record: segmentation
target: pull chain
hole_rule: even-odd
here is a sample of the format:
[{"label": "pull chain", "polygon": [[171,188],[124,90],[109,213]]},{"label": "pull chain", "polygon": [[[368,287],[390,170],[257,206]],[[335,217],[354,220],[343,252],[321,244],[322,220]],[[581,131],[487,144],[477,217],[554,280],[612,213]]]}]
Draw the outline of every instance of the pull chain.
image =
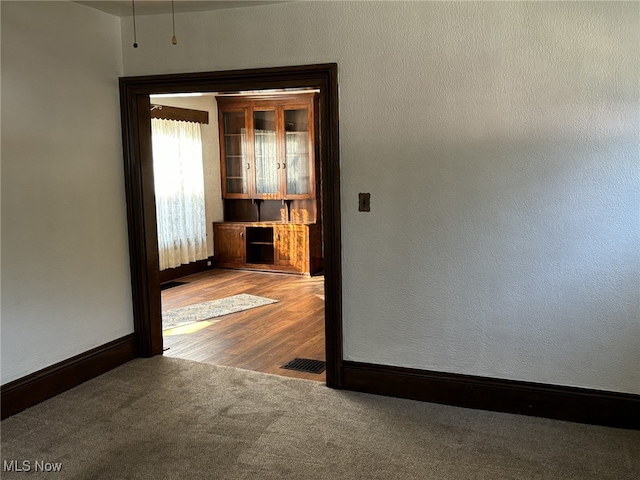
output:
[{"label": "pull chain", "polygon": [[177,44],[177,39],[175,33],[175,15],[174,4],[174,0],[171,0],[172,12],[173,33],[172,40],[172,44],[175,45]]},{"label": "pull chain", "polygon": [[133,47],[136,48],[138,47],[137,41],[136,26],[135,6],[135,0],[132,0],[133,23],[134,40]]}]

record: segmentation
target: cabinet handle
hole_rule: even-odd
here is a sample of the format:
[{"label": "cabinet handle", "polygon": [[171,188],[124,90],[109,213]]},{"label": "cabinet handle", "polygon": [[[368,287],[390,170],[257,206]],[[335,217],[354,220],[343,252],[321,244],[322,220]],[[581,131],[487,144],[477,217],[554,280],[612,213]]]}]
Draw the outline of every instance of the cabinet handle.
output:
[{"label": "cabinet handle", "polygon": [[282,168],[285,169],[286,167],[286,165],[283,161],[282,166]]},{"label": "cabinet handle", "polygon": [[244,232],[241,231],[239,234],[242,239],[244,235]]},{"label": "cabinet handle", "polygon": [[247,170],[251,169],[250,168],[250,163],[247,162]]},{"label": "cabinet handle", "polygon": [[279,242],[280,238],[280,234],[276,234],[276,240],[278,240]]},{"label": "cabinet handle", "polygon": [[280,163],[277,163],[277,169],[280,169]]}]

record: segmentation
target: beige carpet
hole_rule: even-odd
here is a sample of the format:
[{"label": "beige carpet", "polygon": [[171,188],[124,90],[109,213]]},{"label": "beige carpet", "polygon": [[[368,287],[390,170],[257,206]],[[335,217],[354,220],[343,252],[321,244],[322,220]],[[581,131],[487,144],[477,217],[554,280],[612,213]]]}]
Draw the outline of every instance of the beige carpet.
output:
[{"label": "beige carpet", "polygon": [[[169,358],[138,359],[44,403],[1,422],[2,462],[30,460],[31,472],[2,472],[2,478],[127,479],[480,479],[640,479],[640,432],[452,407],[332,390],[317,382],[292,379]],[[34,472],[35,461],[62,463],[61,473]]]}]

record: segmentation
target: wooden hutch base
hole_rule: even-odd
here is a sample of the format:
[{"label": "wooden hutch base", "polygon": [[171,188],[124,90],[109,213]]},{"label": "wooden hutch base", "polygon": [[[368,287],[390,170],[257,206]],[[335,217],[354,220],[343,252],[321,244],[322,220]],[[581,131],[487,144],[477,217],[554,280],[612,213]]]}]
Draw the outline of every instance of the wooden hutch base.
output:
[{"label": "wooden hutch base", "polygon": [[312,275],[322,270],[321,232],[318,224],[298,224],[275,222],[225,222],[213,224],[216,256],[216,266],[223,268],[235,268]]}]

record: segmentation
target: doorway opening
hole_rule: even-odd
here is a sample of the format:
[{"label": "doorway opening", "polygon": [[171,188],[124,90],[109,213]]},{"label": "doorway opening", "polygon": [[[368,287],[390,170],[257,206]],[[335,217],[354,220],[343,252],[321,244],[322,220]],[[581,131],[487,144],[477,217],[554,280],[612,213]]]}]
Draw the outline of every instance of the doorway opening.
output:
[{"label": "doorway opening", "polygon": [[315,106],[318,89],[273,89],[264,91],[151,95],[152,143],[160,268],[164,355],[191,360],[310,380],[325,381],[324,300],[324,277],[322,269],[322,208],[316,128],[318,117]]},{"label": "doorway opening", "polygon": [[[218,292],[230,291],[243,282],[256,285],[262,277],[263,291],[284,297],[281,292],[300,292],[301,282],[309,295],[309,300],[291,308],[300,312],[323,310],[324,321],[319,328],[323,335],[327,386],[342,388],[342,346],[339,176],[337,86],[337,66],[332,64],[295,67],[124,78],[120,80],[122,116],[135,330],[139,356],[161,355],[166,344],[162,332],[162,300],[155,204],[150,112],[151,106],[150,96],[201,92],[207,94],[223,92],[241,93],[272,90],[314,90],[317,94],[317,140],[316,152],[319,208],[317,222],[320,226],[323,276],[298,276],[264,272],[265,268],[246,270],[210,270],[171,281],[197,280],[205,290],[210,287]],[[248,253],[244,251],[244,261],[258,265],[273,265],[272,271],[300,268],[311,275],[312,255],[302,268],[299,260],[286,259],[285,249],[278,249],[279,242],[285,243],[277,221],[275,227],[258,222],[266,218],[268,224],[277,210],[289,220],[302,211],[308,211],[309,193],[285,175],[283,182],[290,187],[288,198],[269,197],[271,192],[256,189],[259,185],[248,183],[259,198],[250,199],[228,195],[224,199],[252,200],[253,209],[266,216],[243,231],[241,237],[249,233],[252,240]],[[262,314],[262,321],[226,327],[237,335],[251,337],[251,327],[256,332],[267,329],[270,315]],[[274,344],[267,350],[253,354],[254,360],[275,355],[280,348]],[[235,204],[231,206],[224,204],[222,210],[232,216],[246,208]],[[166,290],[167,304],[171,296],[178,297],[177,289],[188,290],[185,285]],[[261,308],[266,311],[268,305],[256,307],[253,313],[248,310],[238,315],[247,319]],[[312,298],[321,301],[324,296],[324,306],[312,305]],[[300,342],[289,335],[289,346]],[[296,328],[280,327],[291,334]],[[213,258],[205,261],[218,261],[214,252]],[[282,316],[274,312],[272,320]],[[195,322],[198,329],[205,323]],[[274,208],[279,200],[282,208]],[[294,301],[295,293],[286,301]],[[233,350],[223,355],[233,356]],[[263,176],[272,175],[263,171]]]}]

